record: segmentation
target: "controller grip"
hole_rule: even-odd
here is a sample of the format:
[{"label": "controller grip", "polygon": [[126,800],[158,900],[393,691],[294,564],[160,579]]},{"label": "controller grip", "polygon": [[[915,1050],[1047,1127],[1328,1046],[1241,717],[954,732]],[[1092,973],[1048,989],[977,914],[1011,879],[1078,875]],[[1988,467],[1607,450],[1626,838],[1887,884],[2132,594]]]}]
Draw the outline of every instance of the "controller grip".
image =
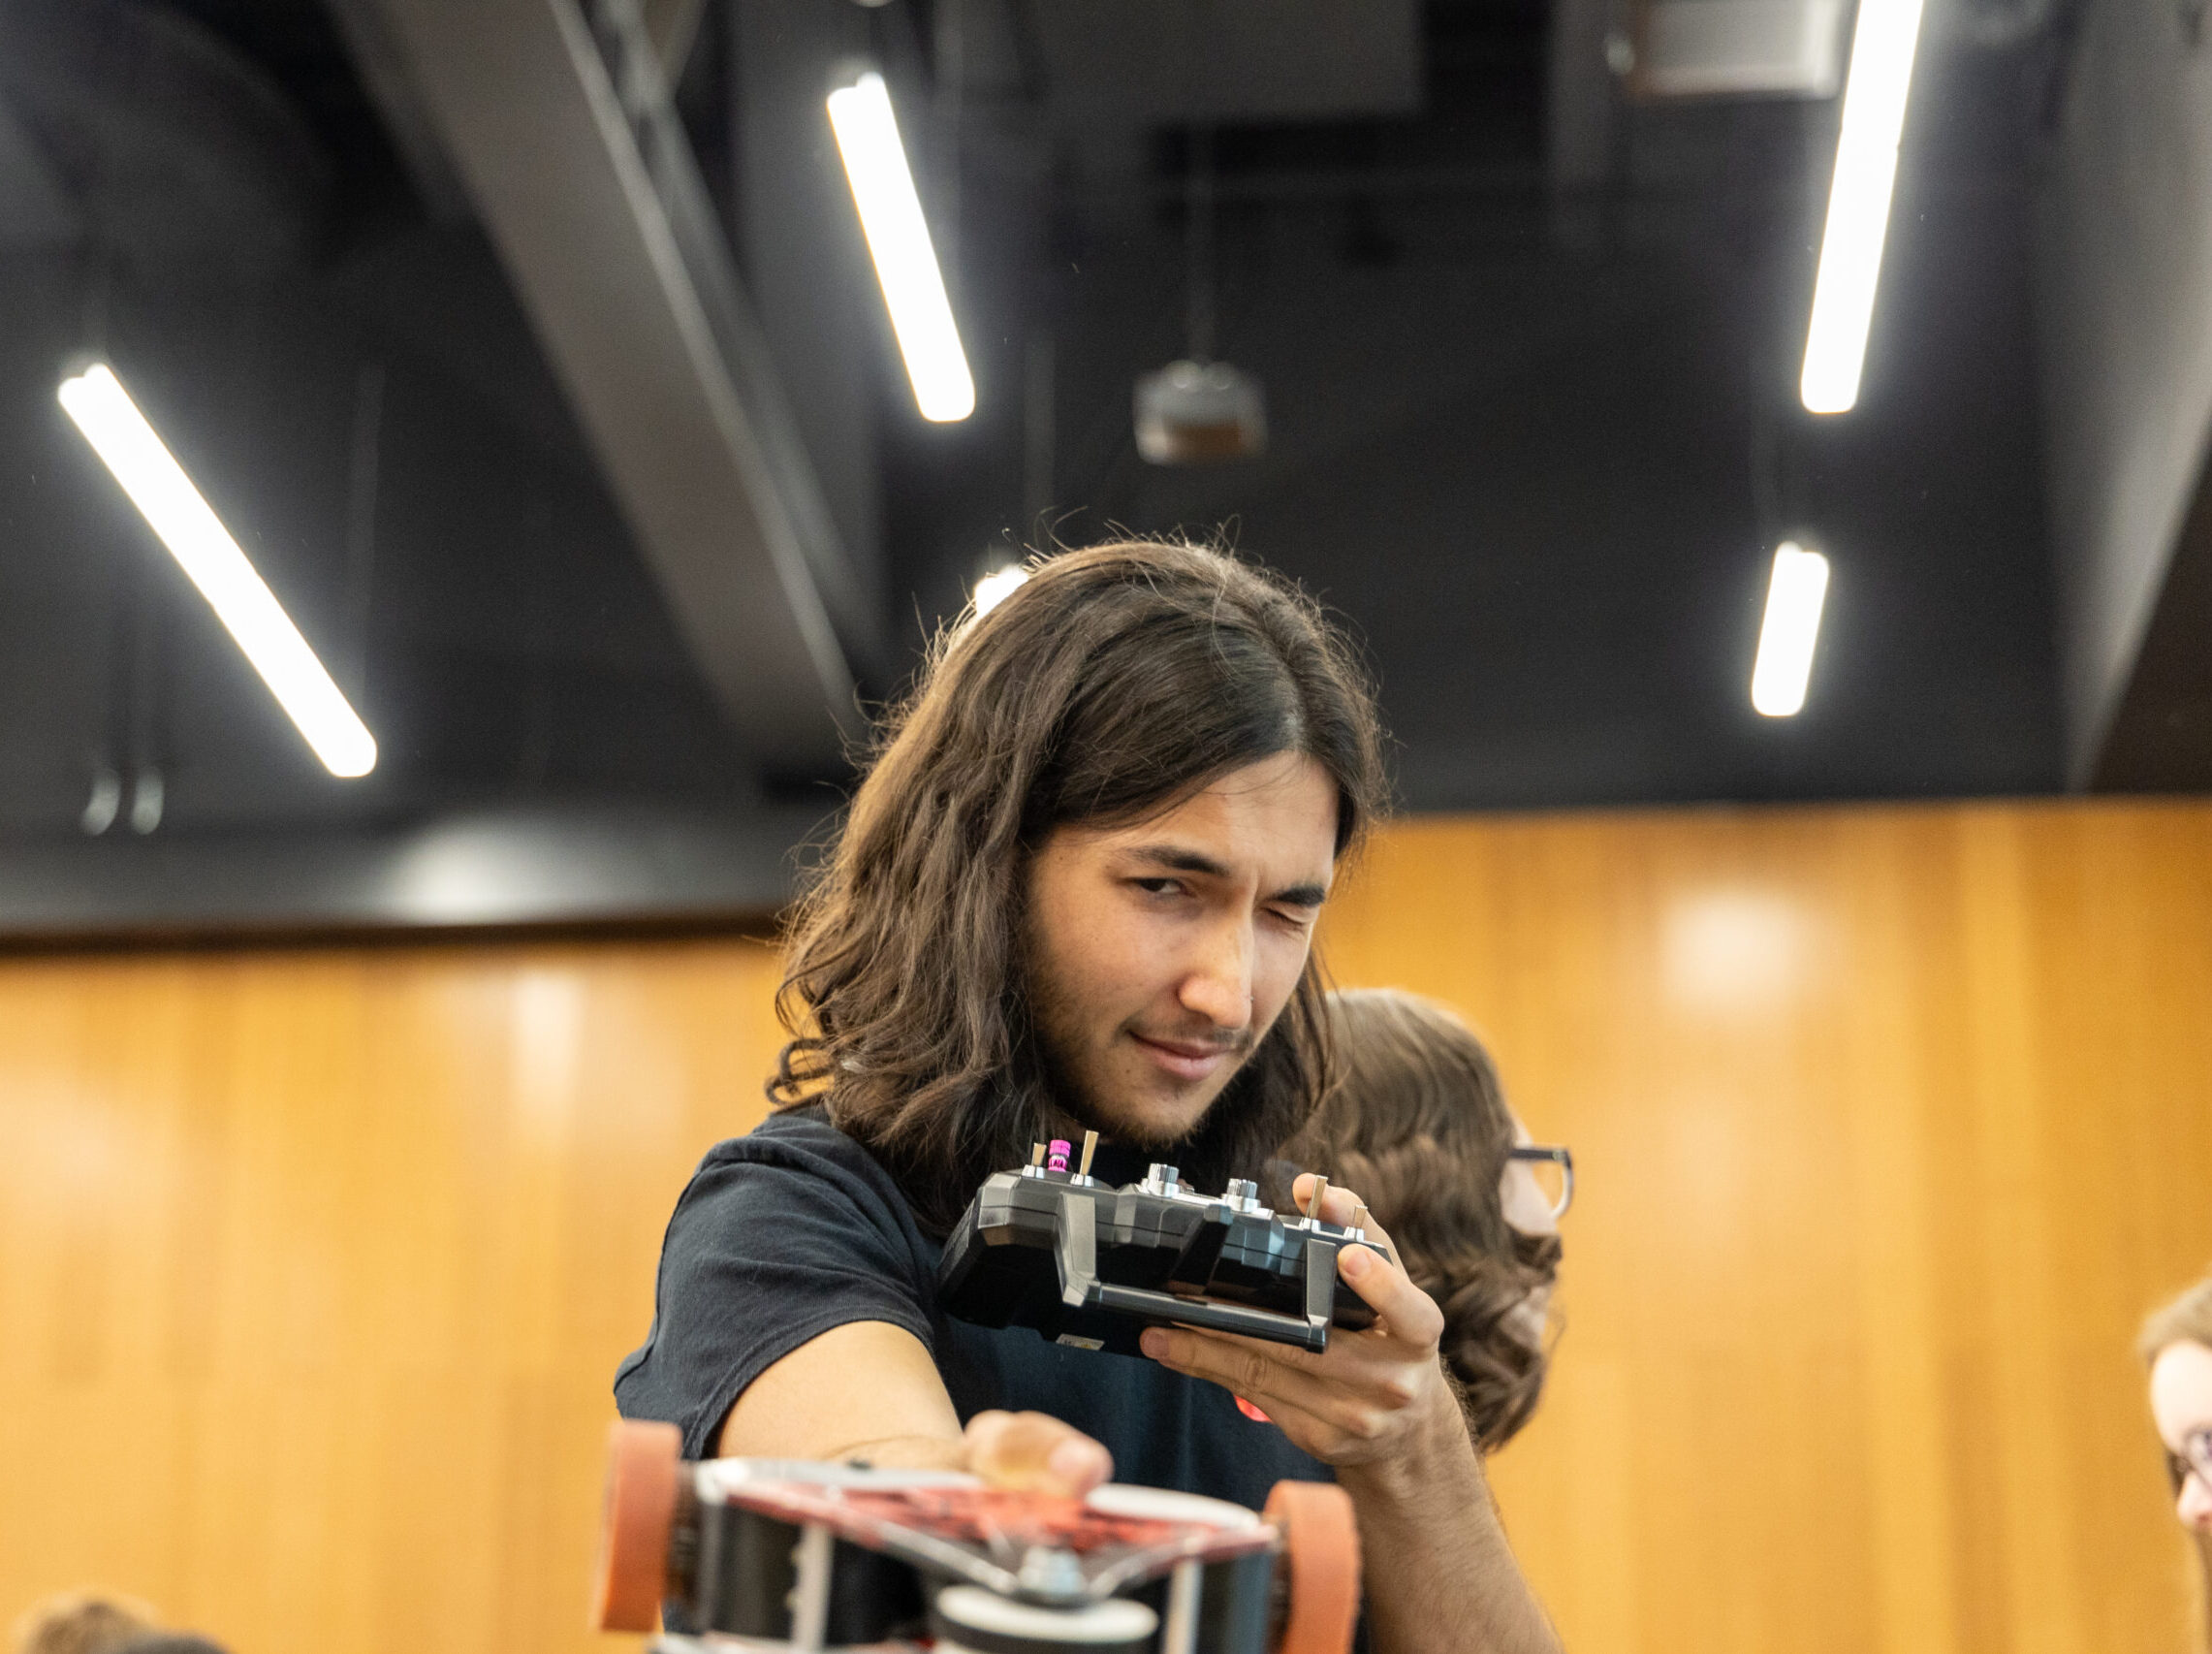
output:
[{"label": "controller grip", "polygon": [[1295,1345],[1317,1353],[1326,1351],[1330,1323],[1248,1306],[1208,1300],[1158,1290],[1099,1283],[1086,1297],[1086,1304],[1113,1311],[1122,1311],[1204,1329]]},{"label": "controller grip", "polygon": [[1060,1193],[1055,1227],[1055,1252],[1061,1302],[1072,1310],[1101,1309],[1292,1345],[1317,1353],[1325,1351],[1336,1304],[1338,1245],[1318,1237],[1307,1240],[1304,1256],[1305,1314],[1301,1315],[1100,1280],[1097,1258],[1096,1211],[1091,1201],[1069,1189]]}]

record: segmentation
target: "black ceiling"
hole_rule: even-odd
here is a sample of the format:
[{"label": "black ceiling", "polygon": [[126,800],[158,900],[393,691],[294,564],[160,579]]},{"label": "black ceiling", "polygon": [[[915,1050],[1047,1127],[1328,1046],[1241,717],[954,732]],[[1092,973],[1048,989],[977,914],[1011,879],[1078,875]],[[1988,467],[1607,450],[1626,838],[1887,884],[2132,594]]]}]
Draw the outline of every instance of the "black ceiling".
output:
[{"label": "black ceiling", "polygon": [[[2038,123],[2051,90],[2044,44],[1993,52],[1936,38],[1921,60],[1863,400],[1852,415],[1823,423],[1798,410],[1794,387],[1835,130],[1833,104],[1754,103],[1628,111],[1605,183],[1564,200],[1546,184],[1542,98],[1547,7],[1491,2],[1428,7],[1429,95],[1420,119],[1233,130],[1220,143],[1219,352],[1265,382],[1273,445],[1266,458],[1216,469],[1159,470],[1137,459],[1128,422],[1129,378],[1182,349],[1182,151],[1173,132],[1153,139],[1146,170],[1086,192],[1080,157],[1042,194],[988,147],[967,191],[970,312],[1019,321],[974,332],[989,395],[973,428],[942,432],[894,419],[891,523],[901,585],[942,613],[989,541],[1029,533],[1016,465],[1024,327],[1058,340],[1053,526],[1070,542],[1111,530],[1220,532],[1321,592],[1367,639],[1399,741],[1406,801],[1429,809],[2033,792],[2059,784],[2049,590],[2038,459],[2028,246]],[[1836,569],[1810,702],[1796,719],[1760,718],[1746,692],[1772,548],[1792,533],[1829,554]],[[987,266],[983,247],[1041,246],[1029,261]]]},{"label": "black ceiling", "polygon": [[[1024,0],[860,9],[846,0],[711,0],[680,85],[680,107],[785,366],[838,513],[901,649],[868,689],[882,695],[979,571],[1018,543],[1178,529],[1224,537],[1317,590],[1363,637],[1383,688],[1405,801],[1423,810],[2017,793],[2056,789],[2061,771],[2030,292],[2038,162],[2064,34],[1991,48],[1929,14],[1861,406],[1826,423],[1799,412],[1793,390],[1837,114],[1832,102],[1620,107],[1601,179],[1563,193],[1547,172],[1549,7],[1534,0],[1433,0],[1418,9],[1418,111],[1221,126],[1216,138],[1218,352],[1264,382],[1273,443],[1264,458],[1210,469],[1157,470],[1136,457],[1129,427],[1131,378],[1183,353],[1189,127],[1098,122]],[[735,809],[758,794],[629,539],[487,240],[472,223],[434,210],[316,0],[105,0],[193,34],[296,123],[297,243],[233,257],[216,226],[260,197],[183,159],[154,177],[167,216],[101,180],[166,151],[158,98],[137,131],[50,113],[0,77],[0,88],[69,211],[28,216],[22,177],[0,192],[0,830],[19,841],[75,836],[96,772],[157,764],[169,784],[161,836],[402,823],[463,807],[623,802]],[[327,779],[57,410],[53,385],[73,355],[107,353],[360,704],[384,751],[366,781]],[[976,417],[945,429],[916,419],[820,130],[787,136],[808,168],[764,167],[762,75],[790,93],[776,118],[803,124],[834,61],[859,50],[886,62],[914,132],[980,391]],[[1795,719],[1761,719],[1746,697],[1768,557],[1785,534],[1819,546],[1836,569],[1808,709]],[[820,224],[814,257],[847,263],[836,285],[793,279],[775,213]],[[861,394],[827,401],[807,351],[833,334]],[[143,68],[71,60],[127,109]],[[18,44],[60,0],[10,9]]]}]

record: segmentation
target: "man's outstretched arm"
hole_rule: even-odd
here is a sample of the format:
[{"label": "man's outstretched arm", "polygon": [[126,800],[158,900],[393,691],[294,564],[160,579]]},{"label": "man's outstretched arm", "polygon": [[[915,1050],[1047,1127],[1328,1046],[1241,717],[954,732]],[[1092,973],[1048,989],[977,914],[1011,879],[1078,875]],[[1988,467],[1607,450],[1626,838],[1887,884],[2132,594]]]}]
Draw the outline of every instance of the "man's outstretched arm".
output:
[{"label": "man's outstretched arm", "polygon": [[[1378,1314],[1376,1326],[1359,1334],[1337,1330],[1324,1353],[1188,1328],[1148,1330],[1145,1352],[1174,1370],[1217,1383],[1261,1407],[1300,1448],[1333,1465],[1357,1510],[1370,1620],[1377,1654],[1558,1654],[1559,1641],[1511,1555],[1479,1458],[1438,1358],[1442,1314],[1400,1268],[1358,1247],[1340,1253],[1342,1275]],[[1357,1203],[1349,1193],[1331,1188],[1324,1198],[1329,1222],[1350,1223]],[[1311,1197],[1302,1178],[1299,1198]]]},{"label": "man's outstretched arm", "polygon": [[968,1471],[996,1485],[1074,1495],[1083,1493],[1111,1476],[1111,1456],[1101,1445],[1057,1419],[1035,1413],[982,1412],[964,1428],[926,1348],[909,1332],[886,1321],[857,1321],[832,1328],[772,1364],[740,1395],[719,1431],[718,1451],[723,1455],[844,1461],[859,1458],[886,1467]]}]

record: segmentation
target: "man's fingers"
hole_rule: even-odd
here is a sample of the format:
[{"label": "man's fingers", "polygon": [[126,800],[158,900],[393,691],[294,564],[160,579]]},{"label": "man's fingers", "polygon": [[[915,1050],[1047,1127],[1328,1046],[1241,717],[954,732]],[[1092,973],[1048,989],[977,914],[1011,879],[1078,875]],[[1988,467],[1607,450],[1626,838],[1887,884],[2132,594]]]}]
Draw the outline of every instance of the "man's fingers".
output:
[{"label": "man's fingers", "polygon": [[1039,1413],[986,1412],[973,1416],[964,1431],[968,1469],[994,1486],[1077,1497],[1109,1479],[1112,1471],[1111,1455],[1103,1446],[1059,1420]]},{"label": "man's fingers", "polygon": [[1390,1405],[1398,1399],[1387,1385],[1332,1379],[1278,1358],[1305,1352],[1228,1335],[1180,1328],[1152,1328],[1143,1335],[1143,1350],[1169,1369],[1217,1384],[1259,1405],[1272,1421],[1297,1434],[1301,1418],[1306,1429],[1324,1432],[1330,1440],[1366,1439],[1379,1427]]},{"label": "man's fingers", "polygon": [[1408,1278],[1402,1268],[1367,1247],[1345,1246],[1338,1254],[1339,1274],[1377,1315],[1388,1335],[1408,1345],[1434,1347],[1441,1337],[1444,1320],[1437,1304]]},{"label": "man's fingers", "polygon": [[1316,1173],[1300,1173],[1293,1179],[1292,1193],[1299,1214],[1316,1216],[1332,1224],[1348,1225],[1363,1203],[1354,1192],[1331,1184],[1323,1193],[1319,1211],[1315,1214],[1311,1209]]},{"label": "man's fingers", "polygon": [[1152,1328],[1141,1336],[1143,1351],[1173,1370],[1218,1384],[1236,1394],[1260,1402],[1308,1407],[1325,1404],[1334,1389],[1328,1383],[1299,1371],[1284,1357],[1305,1353],[1251,1340],[1184,1328]]},{"label": "man's fingers", "polygon": [[[1396,1247],[1356,1192],[1331,1184],[1323,1193],[1318,1216],[1325,1222],[1342,1226],[1357,1226],[1391,1249],[1395,1256]],[[1293,1199],[1300,1213],[1305,1214],[1311,1203],[1315,1173],[1301,1173],[1294,1179],[1292,1187]]]}]

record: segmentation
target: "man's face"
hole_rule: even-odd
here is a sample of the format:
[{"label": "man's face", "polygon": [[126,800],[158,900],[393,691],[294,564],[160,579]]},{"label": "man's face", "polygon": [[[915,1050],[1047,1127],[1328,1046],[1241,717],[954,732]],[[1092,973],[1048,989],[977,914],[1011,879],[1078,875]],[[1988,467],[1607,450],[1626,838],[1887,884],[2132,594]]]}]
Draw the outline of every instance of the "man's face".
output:
[{"label": "man's face", "polygon": [[1057,828],[1034,856],[1029,873],[1027,964],[1034,1023],[1064,1106],[1099,1129],[1131,1143],[1159,1147],[1190,1134],[1286,1004],[1309,959],[1313,925],[1333,876],[1338,800],[1335,784],[1311,758],[1286,753],[1246,766],[1156,818],[1124,828]]}]

